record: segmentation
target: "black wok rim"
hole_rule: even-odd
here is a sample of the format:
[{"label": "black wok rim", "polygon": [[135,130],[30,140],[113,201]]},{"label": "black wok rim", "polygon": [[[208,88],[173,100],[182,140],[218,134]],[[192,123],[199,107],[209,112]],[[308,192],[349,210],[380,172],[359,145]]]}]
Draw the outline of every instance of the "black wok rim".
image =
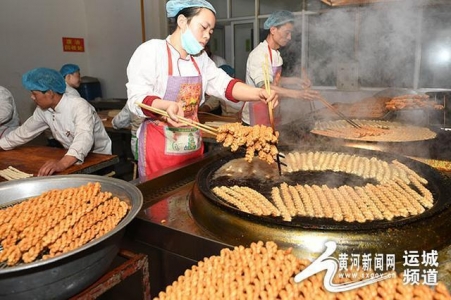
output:
[{"label": "black wok rim", "polygon": [[428,165],[400,155],[363,149],[358,149],[346,147],[327,147],[317,146],[305,148],[300,147],[295,151],[328,151],[362,155],[368,157],[374,156],[376,158],[390,162],[395,159],[404,164],[428,180],[426,187],[430,190],[434,197],[434,204],[432,208],[426,210],[421,214],[404,218],[398,217],[391,220],[380,220],[368,221],[364,223],[352,222],[338,222],[328,218],[294,217],[291,222],[285,221],[280,217],[258,216],[243,212],[229,204],[215,195],[211,190],[211,179],[215,172],[223,165],[231,160],[242,157],[243,153],[234,153],[203,167],[198,173],[196,177],[196,184],[203,196],[211,203],[229,213],[235,214],[245,219],[264,224],[278,226],[285,226],[308,229],[321,229],[345,231],[386,229],[396,227],[403,226],[426,220],[435,216],[450,206],[451,180],[447,177]]}]

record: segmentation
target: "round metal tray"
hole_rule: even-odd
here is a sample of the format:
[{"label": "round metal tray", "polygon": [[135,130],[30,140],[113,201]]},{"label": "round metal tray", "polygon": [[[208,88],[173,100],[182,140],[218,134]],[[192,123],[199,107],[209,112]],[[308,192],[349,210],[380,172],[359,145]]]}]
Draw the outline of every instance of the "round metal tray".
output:
[{"label": "round metal tray", "polygon": [[95,175],[57,175],[59,176],[39,177],[11,181],[0,184],[0,207],[5,207],[52,189],[61,189],[81,186],[91,182],[100,182],[102,191],[109,191],[115,196],[129,204],[131,208],[127,214],[116,227],[105,235],[69,252],[53,258],[10,267],[0,266],[0,299],[65,299],[79,292],[91,284],[105,272],[118,252],[121,239],[126,225],[133,220],[142,207],[143,197],[139,189],[135,186],[123,180]]}]

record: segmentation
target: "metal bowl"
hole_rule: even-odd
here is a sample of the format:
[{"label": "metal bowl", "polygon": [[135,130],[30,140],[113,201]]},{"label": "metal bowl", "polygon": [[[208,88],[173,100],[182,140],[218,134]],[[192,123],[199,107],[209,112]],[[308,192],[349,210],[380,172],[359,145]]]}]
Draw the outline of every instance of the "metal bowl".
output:
[{"label": "metal bowl", "polygon": [[99,182],[103,191],[108,191],[120,199],[129,203],[131,208],[127,214],[116,227],[105,235],[69,252],[53,258],[10,267],[0,265],[0,299],[66,299],[78,293],[87,287],[104,274],[119,251],[119,244],[124,232],[125,227],[135,217],[142,207],[143,197],[139,189],[130,183],[118,179],[94,175],[63,175],[57,176],[30,178],[12,181],[0,184],[0,207],[4,207],[37,195],[52,189],[61,189],[81,186],[91,182]]}]

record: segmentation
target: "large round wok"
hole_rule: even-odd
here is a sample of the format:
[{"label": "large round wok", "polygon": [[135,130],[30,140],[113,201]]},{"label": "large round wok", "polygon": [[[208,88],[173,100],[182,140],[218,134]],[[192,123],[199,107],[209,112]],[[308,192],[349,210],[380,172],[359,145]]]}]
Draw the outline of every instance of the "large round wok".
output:
[{"label": "large round wok", "polygon": [[[233,244],[246,244],[259,240],[273,240],[284,246],[293,248],[294,252],[303,257],[313,257],[321,253],[322,249],[319,245],[328,240],[334,240],[350,251],[358,250],[362,251],[383,252],[389,250],[401,258],[404,250],[422,249],[440,249],[449,244],[451,231],[450,227],[451,205],[449,198],[451,190],[451,180],[429,166],[398,155],[373,151],[343,147],[308,147],[313,151],[319,150],[334,151],[362,155],[370,157],[374,156],[387,161],[396,159],[426,178],[429,182],[427,187],[433,194],[436,202],[434,207],[420,215],[411,217],[395,219],[391,221],[374,221],[366,223],[349,223],[323,219],[303,217],[296,218],[289,222],[269,217],[257,216],[245,213],[225,203],[212,192],[213,176],[218,169],[227,162],[238,157],[233,155],[214,162],[199,170],[190,200],[190,209],[197,222],[206,230],[226,242]],[[269,180],[259,184],[263,187],[274,185],[273,181]],[[303,184],[306,179],[302,173],[299,183]],[[245,182],[234,182],[238,185],[245,185]]]},{"label": "large round wok", "polygon": [[142,195],[138,188],[127,182],[117,179],[93,175],[62,175],[58,176],[30,178],[12,181],[0,184],[0,208],[10,205],[15,202],[36,196],[50,189],[62,189],[72,187],[78,187],[89,182],[100,182],[103,191],[108,191],[122,200],[130,204],[131,209],[120,223],[111,231],[105,235],[69,252],[53,258],[10,267],[0,263],[0,299],[65,299],[78,293],[98,279],[108,268],[119,250],[119,243],[122,237],[126,225],[134,218],[141,208],[143,200]]}]

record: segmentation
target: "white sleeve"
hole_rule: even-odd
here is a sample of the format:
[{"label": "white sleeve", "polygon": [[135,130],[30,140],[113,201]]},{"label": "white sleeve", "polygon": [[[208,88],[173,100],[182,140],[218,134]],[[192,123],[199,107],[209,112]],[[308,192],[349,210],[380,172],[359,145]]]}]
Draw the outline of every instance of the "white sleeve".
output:
[{"label": "white sleeve", "polygon": [[163,98],[166,88],[167,76],[167,65],[168,57],[164,46],[167,43],[163,40],[151,40],[141,45],[136,49],[129,62],[127,69],[127,73],[128,81],[126,85],[128,98],[127,104],[131,112],[136,115],[143,117],[145,117],[140,107],[136,105],[136,102],[142,103],[143,100],[148,96],[156,96],[160,98]]},{"label": "white sleeve", "polygon": [[12,131],[7,135],[0,140],[0,147],[5,150],[10,150],[16,147],[24,144],[32,140],[36,137],[46,129],[49,128],[47,124],[42,116],[42,112],[40,108],[36,108],[32,116],[25,121],[21,126]]},{"label": "white sleeve", "polygon": [[225,71],[217,67],[215,63],[204,53],[199,58],[202,64],[202,71],[203,83],[205,87],[205,93],[209,95],[217,97],[226,100],[225,95],[226,90],[229,84],[232,79]]},{"label": "white sleeve", "polygon": [[[257,87],[261,87],[264,82],[264,76],[263,69],[265,62],[265,55],[261,52],[260,47],[253,50],[249,55],[247,62],[246,77],[246,83]],[[272,83],[272,69],[269,65],[269,74],[270,80]]]},{"label": "white sleeve", "polygon": [[112,119],[112,124],[113,128],[117,129],[121,128],[125,128],[129,126],[131,122],[131,113],[128,107],[128,105],[125,105],[121,111]]},{"label": "white sleeve", "polygon": [[0,125],[1,125],[10,121],[13,116],[13,97],[11,93],[6,89],[0,87]]},{"label": "white sleeve", "polygon": [[220,106],[220,99],[216,97],[212,96],[208,96],[203,104],[204,105],[208,106],[212,111]]}]

